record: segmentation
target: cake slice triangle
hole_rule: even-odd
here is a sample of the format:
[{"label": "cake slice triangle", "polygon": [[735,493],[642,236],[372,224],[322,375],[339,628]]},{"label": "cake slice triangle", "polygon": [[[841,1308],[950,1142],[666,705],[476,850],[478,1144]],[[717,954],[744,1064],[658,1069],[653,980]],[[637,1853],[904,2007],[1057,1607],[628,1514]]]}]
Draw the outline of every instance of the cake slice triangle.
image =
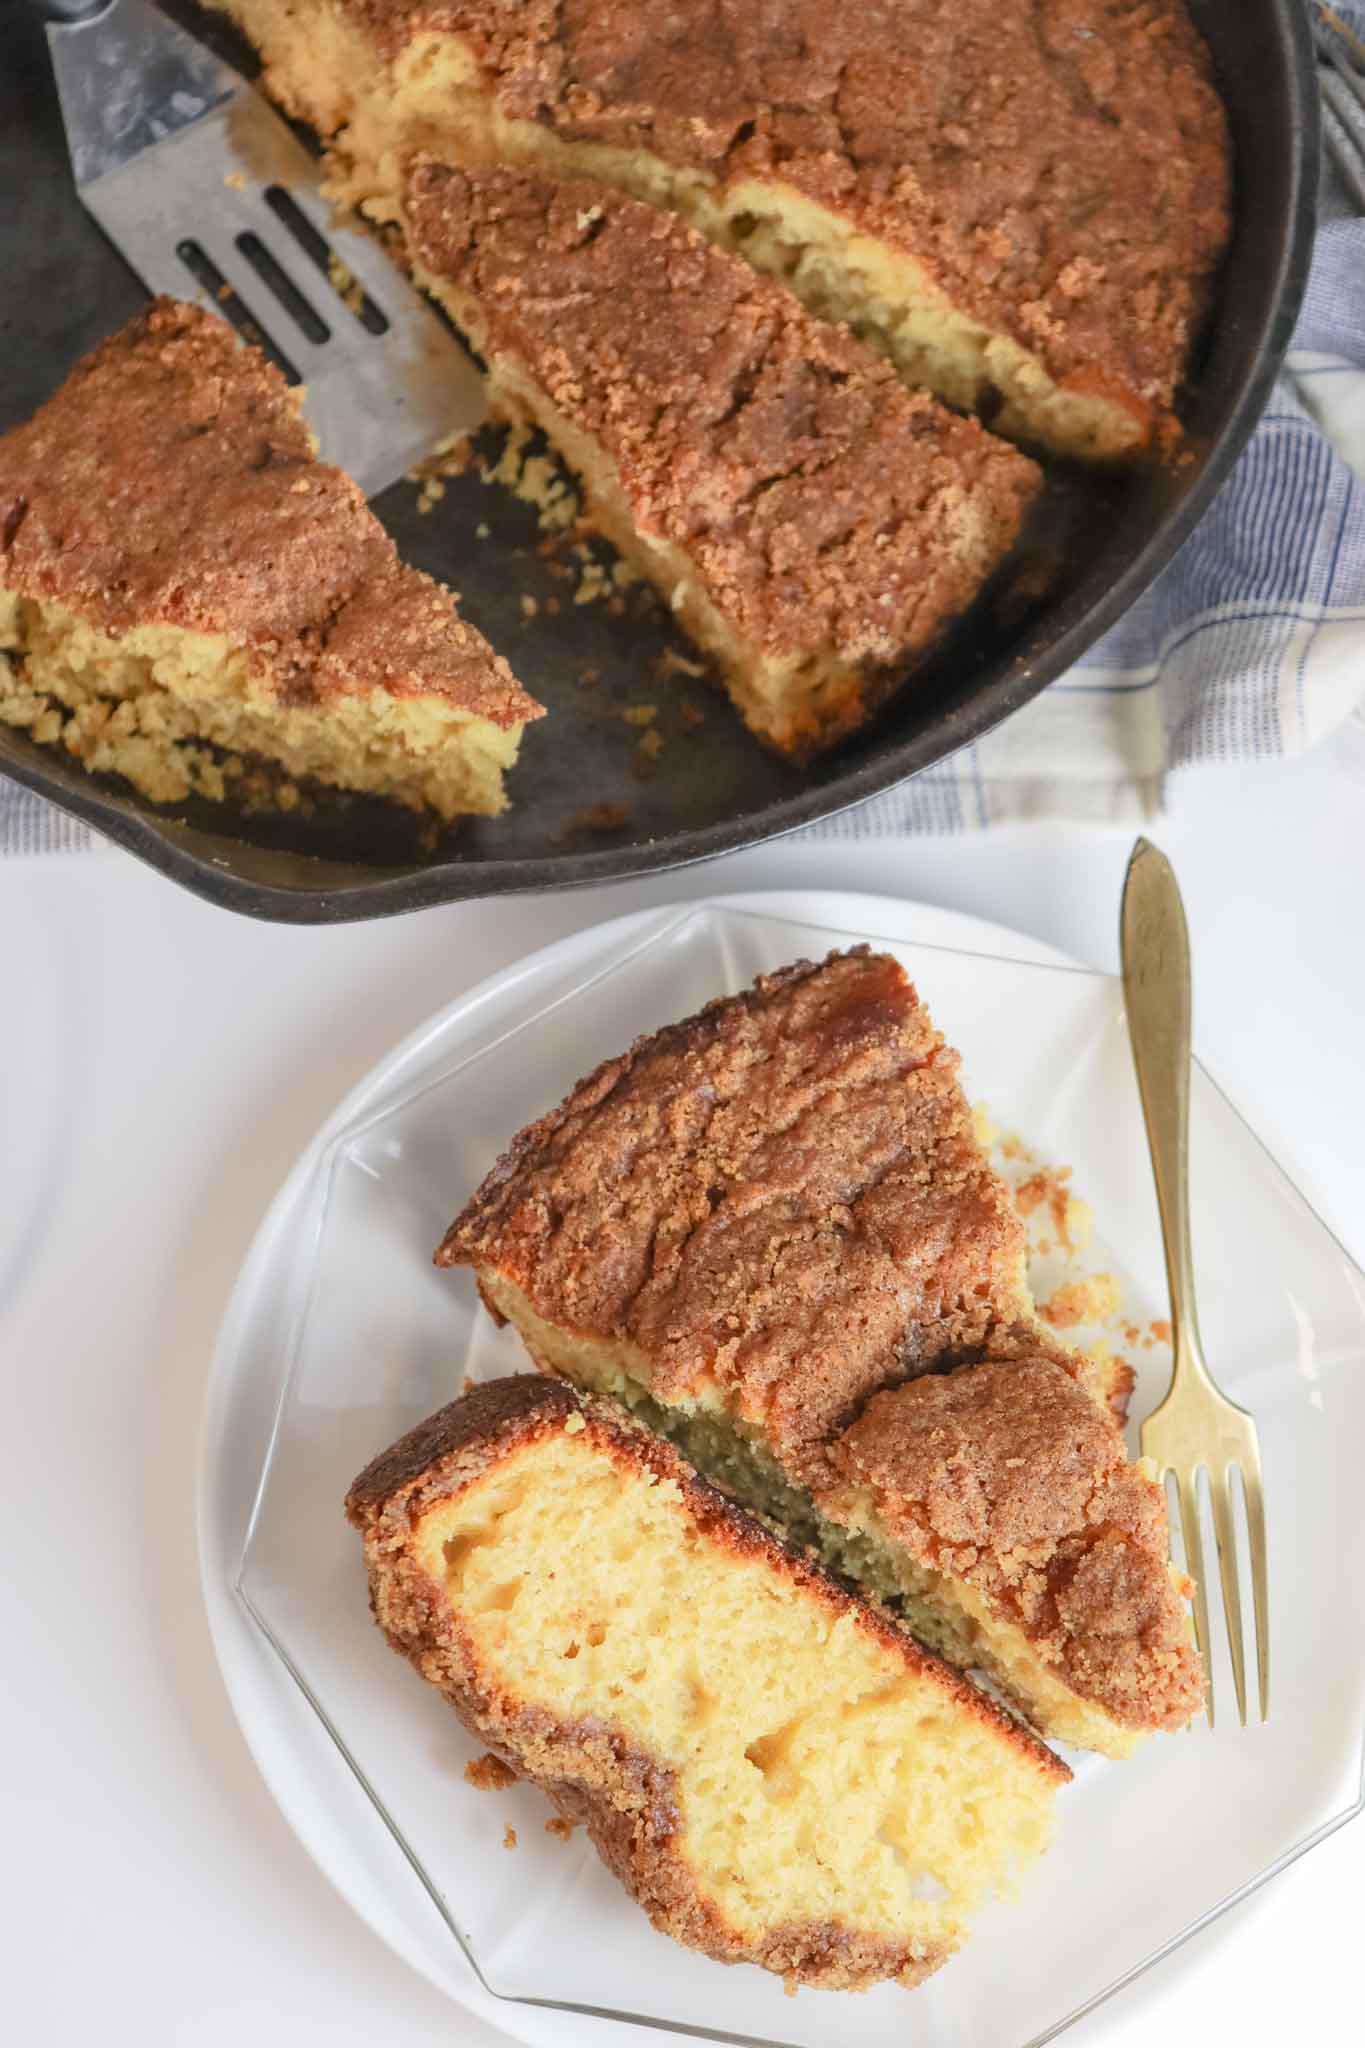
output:
[{"label": "cake slice triangle", "polygon": [[1043,481],[1036,465],[973,421],[954,416],[926,392],[907,392],[884,361],[845,331],[814,319],[795,299],[671,215],[585,181],[556,184],[514,169],[457,168],[420,156],[407,167],[402,216],[413,271],[485,359],[493,415],[539,427],[579,476],[590,518],[658,590],[681,626],[712,658],[745,723],[780,754],[807,757],[846,738],[901,689],[978,601],[1016,543]]},{"label": "cake slice triangle", "polygon": [[314,442],[279,371],[213,314],[162,298],[79,364],[35,417],[0,440],[0,719],[70,752],[91,771],[118,775],[156,802],[245,797],[290,807],[310,784],[378,795],[443,821],[504,808],[503,778],[538,707],[440,584],[404,563],[352,480],[316,458]]}]

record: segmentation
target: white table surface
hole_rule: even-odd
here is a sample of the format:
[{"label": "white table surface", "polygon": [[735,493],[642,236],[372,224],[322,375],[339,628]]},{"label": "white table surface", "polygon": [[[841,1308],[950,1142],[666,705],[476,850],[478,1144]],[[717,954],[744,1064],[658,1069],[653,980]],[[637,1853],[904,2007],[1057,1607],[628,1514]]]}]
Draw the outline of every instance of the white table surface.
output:
[{"label": "white table surface", "polygon": [[[798,840],[640,886],[445,909],[370,926],[315,931],[259,926],[198,904],[119,854],[0,863],[0,1353],[7,1403],[0,1749],[6,1760],[0,1887],[4,2038],[17,2044],[326,2043],[332,2048],[430,2048],[432,2040],[492,2048],[500,2037],[469,2020],[386,1951],[331,1890],[291,1835],[256,1775],[221,1688],[201,1608],[192,1509],[199,1413],[215,1334],[234,1276],[263,1210],[296,1154],[337,1100],[391,1044],[470,983],[551,938],[630,907],[725,889],[795,885],[865,888],[938,902],[1010,923],[1101,965],[1115,965],[1115,909],[1130,832],[1047,826],[975,838],[834,845]],[[1365,728],[1351,727],[1313,757],[1185,775],[1155,836],[1174,857],[1186,892],[1196,969],[1196,1041],[1206,1061],[1357,1257],[1365,1261],[1365,1030]],[[1078,2048],[1355,2038],[1365,1826],[1352,1825],[1066,2038]],[[34,1039],[56,1034],[61,1086],[30,1086]]]}]

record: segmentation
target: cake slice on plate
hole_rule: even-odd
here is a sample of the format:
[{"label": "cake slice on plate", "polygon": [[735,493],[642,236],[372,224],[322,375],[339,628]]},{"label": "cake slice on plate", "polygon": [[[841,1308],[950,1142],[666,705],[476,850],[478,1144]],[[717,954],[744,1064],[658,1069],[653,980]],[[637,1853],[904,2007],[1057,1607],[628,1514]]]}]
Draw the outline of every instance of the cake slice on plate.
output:
[{"label": "cake slice on plate", "polygon": [[218,0],[262,50],[267,85],[286,108],[331,141],[337,190],[383,218],[401,210],[402,162],[416,148],[453,161],[513,163],[559,179],[587,176],[682,214],[724,247],[783,279],[816,314],[848,323],[890,355],[906,378],[959,405],[994,411],[1002,430],[1082,459],[1125,457],[1174,432],[1173,402],[1229,231],[1230,148],[1208,54],[1182,0],[921,0],[909,9],[874,0],[661,0],[428,4],[418,0]]},{"label": "cake slice on plate", "polygon": [[363,1535],[375,1616],[391,1643],[447,1698],[480,1742],[547,1792],[567,1820],[585,1823],[601,1855],[661,1931],[724,1962],[754,1962],[797,1983],[856,1989],[887,1979],[916,1985],[960,1945],[971,1910],[990,1894],[1009,1891],[1046,1843],[1064,1764],[972,1687],[701,1482],[676,1453],[609,1404],[581,1400],[560,1384],[532,1377],[490,1382],[441,1412],[376,1460],[352,1486],[346,1510]]},{"label": "cake slice on plate", "polygon": [[714,657],[742,717],[775,749],[800,756],[830,745],[860,725],[967,609],[1011,547],[1042,479],[1031,461],[922,393],[905,392],[885,363],[670,215],[584,182],[558,186],[513,170],[460,170],[418,159],[405,182],[403,224],[414,271],[485,357],[494,414],[539,425],[582,478],[591,519],[657,587],[692,638]]},{"label": "cake slice on plate", "polygon": [[74,754],[90,771],[120,775],[153,801],[179,803],[192,792],[218,800],[249,784],[287,807],[308,783],[376,794],[444,820],[504,808],[503,780],[527,722],[542,712],[438,583],[404,564],[352,480],[316,459],[313,440],[279,371],[215,316],[163,298],[83,361],[35,417],[0,440],[0,718]]},{"label": "cake slice on plate", "polygon": [[933,1645],[965,1667],[983,1669],[1049,1737],[1121,1756],[1149,1731],[1183,1725],[1201,1704],[1201,1681],[1185,1607],[1167,1566],[1164,1498],[1128,1460],[1109,1404],[1118,1390],[1037,1320],[1024,1276],[1024,1237],[1008,1191],[977,1143],[957,1064],[896,961],[863,949],[785,968],[601,1065],[556,1109],[521,1133],[450,1228],[436,1262],[472,1266],[488,1309],[513,1324],[542,1368],[618,1397],[679,1444],[706,1476],[816,1550],[843,1576],[892,1605]]}]

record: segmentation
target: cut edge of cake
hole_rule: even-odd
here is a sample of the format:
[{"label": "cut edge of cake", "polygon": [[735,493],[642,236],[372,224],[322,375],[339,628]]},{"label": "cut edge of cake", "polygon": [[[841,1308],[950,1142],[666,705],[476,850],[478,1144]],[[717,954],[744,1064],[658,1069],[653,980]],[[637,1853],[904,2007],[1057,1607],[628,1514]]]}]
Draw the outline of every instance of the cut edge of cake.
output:
[{"label": "cut edge of cake", "polygon": [[[548,1794],[565,1819],[585,1824],[601,1856],[662,1932],[723,1962],[750,1961],[796,1982],[837,1989],[922,1981],[960,1945],[971,1910],[991,1893],[1007,1895],[1049,1836],[1054,1790],[1071,1776],[1063,1762],[959,1677],[706,1485],[675,1452],[609,1404],[580,1398],[559,1382],[526,1376],[478,1386],[379,1456],[350,1488],[346,1513],[363,1536],[375,1618],[393,1647],[441,1691],[479,1742]],[[866,1770],[841,1769],[850,1748]]]},{"label": "cut edge of cake", "polygon": [[0,721],[72,756],[91,774],[117,776],[154,804],[178,806],[191,797],[291,812],[304,802],[310,786],[380,797],[449,823],[463,816],[496,816],[508,807],[503,779],[515,764],[526,722],[544,714],[538,705],[511,722],[472,713],[429,693],[411,701],[381,684],[333,696],[325,705],[281,704],[270,674],[227,638],[156,624],[110,634],[66,607],[0,586]]},{"label": "cut edge of cake", "polygon": [[[538,1369],[593,1395],[612,1398],[680,1451],[708,1480],[816,1558],[842,1581],[890,1610],[927,1646],[957,1668],[982,1675],[1048,1739],[1116,1759],[1128,1758],[1161,1726],[1182,1727],[1202,1703],[1185,1603],[1189,1581],[1165,1567],[1182,1634],[1176,1656],[1182,1677],[1178,1719],[1133,1726],[1075,1689],[1025,1629],[963,1574],[917,1559],[895,1535],[886,1511],[886,1498],[867,1485],[848,1484],[821,1500],[784,1470],[758,1432],[706,1395],[665,1400],[652,1392],[648,1355],[637,1347],[566,1330],[538,1314],[523,1290],[489,1265],[474,1268],[482,1301],[496,1322],[512,1326]],[[1010,1374],[1014,1362],[995,1362],[963,1370]],[[1136,1467],[1127,1468],[1149,1487],[1152,1481]]]}]

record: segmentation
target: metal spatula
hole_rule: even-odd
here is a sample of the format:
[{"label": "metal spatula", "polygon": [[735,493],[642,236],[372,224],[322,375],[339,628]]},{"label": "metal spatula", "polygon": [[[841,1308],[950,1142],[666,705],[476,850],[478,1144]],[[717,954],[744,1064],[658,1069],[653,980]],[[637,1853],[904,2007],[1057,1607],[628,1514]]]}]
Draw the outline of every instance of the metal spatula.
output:
[{"label": "metal spatula", "polygon": [[440,437],[475,426],[487,415],[478,369],[439,318],[364,231],[338,222],[320,193],[317,163],[258,91],[144,0],[28,0],[45,20],[75,181],[86,207],[150,290],[210,305],[270,353],[292,383],[306,386],[304,411],[325,459],[347,470],[371,497],[410,468]]}]

